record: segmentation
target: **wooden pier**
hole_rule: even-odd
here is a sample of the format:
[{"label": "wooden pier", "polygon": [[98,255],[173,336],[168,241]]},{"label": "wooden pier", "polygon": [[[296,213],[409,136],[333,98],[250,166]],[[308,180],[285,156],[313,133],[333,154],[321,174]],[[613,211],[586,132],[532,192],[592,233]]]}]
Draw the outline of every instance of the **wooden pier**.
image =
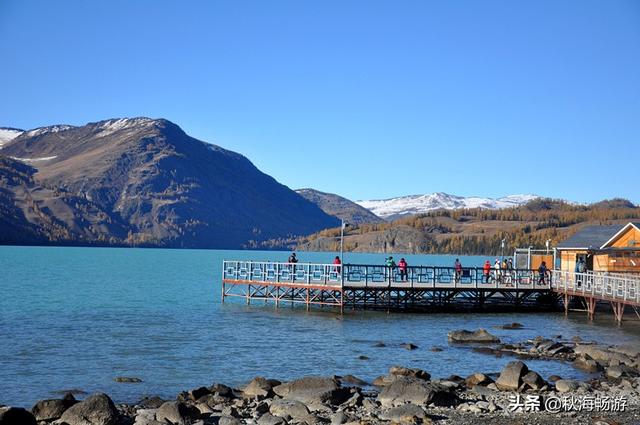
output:
[{"label": "wooden pier", "polygon": [[392,311],[434,311],[502,309],[520,310],[525,308],[546,309],[564,307],[567,313],[572,304],[583,302],[589,318],[593,319],[597,305],[611,304],[616,321],[621,322],[627,305],[640,316],[640,276],[616,276],[599,273],[575,273],[553,270],[541,281],[538,271],[525,269],[499,270],[492,269],[488,275],[480,268],[464,268],[459,273],[452,267],[428,266],[409,266],[406,275],[402,277],[399,269],[378,265],[259,262],[251,261],[224,261],[222,276],[222,301],[227,297],[242,297],[248,304],[254,301],[271,301],[278,305],[284,303],[336,307],[343,313],[344,308]]},{"label": "wooden pier", "polygon": [[492,269],[489,275],[485,275],[482,268],[464,268],[457,275],[455,268],[434,266],[409,266],[404,277],[398,268],[391,269],[385,266],[352,264],[338,265],[330,264],[255,262],[249,261],[225,261],[223,265],[222,288],[222,297],[243,297],[248,304],[255,300],[273,301],[278,305],[282,303],[302,303],[308,307],[315,305],[338,307],[342,312],[344,308],[395,311],[422,311],[457,308],[473,309],[498,308],[513,308],[540,305],[540,296],[550,292],[550,281],[538,282],[538,273],[533,270],[511,270],[497,271]]}]

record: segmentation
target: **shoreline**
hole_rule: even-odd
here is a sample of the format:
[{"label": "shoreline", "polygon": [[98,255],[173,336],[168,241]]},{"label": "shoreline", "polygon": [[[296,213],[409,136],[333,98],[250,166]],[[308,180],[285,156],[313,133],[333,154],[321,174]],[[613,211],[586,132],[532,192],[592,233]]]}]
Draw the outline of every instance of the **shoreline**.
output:
[{"label": "shoreline", "polygon": [[[399,366],[391,367],[387,374],[367,383],[352,375],[304,377],[285,382],[256,376],[247,386],[233,388],[220,383],[181,392],[172,401],[150,396],[135,403],[114,404],[107,394],[95,393],[79,401],[70,393],[59,399],[40,400],[30,409],[0,407],[0,425],[47,423],[77,425],[91,424],[118,425],[198,424],[228,425],[345,424],[380,423],[505,424],[520,420],[541,424],[557,423],[559,414],[564,423],[636,423],[640,417],[640,345],[610,346],[581,341],[578,337],[568,340],[539,337],[511,344],[501,343],[495,336],[483,329],[473,331],[458,330],[449,332],[449,343],[470,345],[473,350],[489,355],[515,357],[498,373],[480,370],[468,376],[452,375],[443,379],[433,379],[426,370]],[[595,377],[581,382],[554,375],[543,377],[527,366],[529,360],[569,361],[575,367]],[[134,385],[138,378],[120,377],[118,382]],[[518,323],[504,325],[503,329],[518,329]],[[450,369],[454,374],[456,367],[452,365]]]}]

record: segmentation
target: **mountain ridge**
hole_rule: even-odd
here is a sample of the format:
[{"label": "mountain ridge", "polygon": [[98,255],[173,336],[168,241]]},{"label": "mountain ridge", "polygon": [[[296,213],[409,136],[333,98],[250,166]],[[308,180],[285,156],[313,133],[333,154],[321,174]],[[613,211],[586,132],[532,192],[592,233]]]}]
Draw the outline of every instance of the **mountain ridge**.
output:
[{"label": "mountain ridge", "polygon": [[499,198],[476,197],[478,196],[464,197],[441,192],[434,192],[434,193],[418,195],[409,195],[385,199],[369,200],[362,200],[354,201],[359,205],[368,209],[378,216],[388,220],[392,220],[403,216],[419,214],[440,209],[457,209],[474,208],[497,209],[505,208],[523,205],[532,200],[541,198],[540,196],[531,194],[510,195]]},{"label": "mountain ridge", "polygon": [[[16,212],[8,203],[12,198],[24,213],[37,206],[53,222],[64,228],[65,232],[52,233],[49,221],[39,222],[28,214],[23,214],[25,225],[36,226],[45,243],[63,243],[131,245],[202,248],[239,248],[251,245],[260,240],[308,233],[337,225],[339,221],[276,180],[259,170],[243,155],[190,137],[177,125],[168,120],[139,117],[102,120],[79,126],[55,125],[24,131],[0,147],[0,155],[6,157],[0,179],[0,188],[4,193],[5,210]],[[18,186],[9,185],[16,162],[32,165],[35,172]],[[31,199],[30,204],[18,202],[22,196]]]},{"label": "mountain ridge", "polygon": [[374,214],[369,210],[348,199],[336,194],[329,193],[310,188],[295,189],[295,191],[306,199],[316,204],[326,213],[341,219],[350,224],[377,223],[385,221]]}]

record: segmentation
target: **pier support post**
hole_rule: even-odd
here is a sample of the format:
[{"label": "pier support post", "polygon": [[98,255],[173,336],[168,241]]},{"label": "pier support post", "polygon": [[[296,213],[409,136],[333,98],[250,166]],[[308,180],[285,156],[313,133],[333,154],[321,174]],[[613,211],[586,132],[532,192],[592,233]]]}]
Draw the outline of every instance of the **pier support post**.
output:
[{"label": "pier support post", "polygon": [[623,319],[625,304],[621,302],[611,302],[615,318],[618,324],[621,324]]},{"label": "pier support post", "polygon": [[587,303],[587,309],[589,320],[593,320],[595,316],[596,300],[595,298],[589,297],[586,299]]}]

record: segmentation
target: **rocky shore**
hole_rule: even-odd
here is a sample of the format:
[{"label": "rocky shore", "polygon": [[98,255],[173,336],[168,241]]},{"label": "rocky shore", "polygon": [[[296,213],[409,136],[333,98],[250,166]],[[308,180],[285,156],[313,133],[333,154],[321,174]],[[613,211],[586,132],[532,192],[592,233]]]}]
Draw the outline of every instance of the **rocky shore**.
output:
[{"label": "rocky shore", "polygon": [[[257,376],[242,388],[233,388],[219,383],[182,392],[173,400],[146,398],[134,404],[115,404],[108,395],[101,393],[92,394],[79,401],[70,393],[59,399],[40,400],[30,410],[14,407],[0,407],[0,425],[66,424],[71,425],[206,425],[273,425],[304,424],[308,425],[415,424],[599,424],[640,424],[640,346],[606,346],[584,342],[576,337],[566,341],[559,335],[552,338],[539,337],[514,344],[504,344],[487,330],[466,331],[449,332],[450,344],[472,344],[472,349],[491,355],[515,357],[499,372],[481,371],[465,377],[452,375],[444,379],[433,379],[426,370],[396,366],[369,384],[351,375],[344,376],[306,377],[286,382]],[[576,367],[590,373],[594,377],[586,381],[577,381],[554,375],[544,377],[529,368],[526,363],[527,359],[541,359],[570,362]],[[137,378],[117,378],[124,382],[135,383]],[[519,324],[508,324],[504,329],[517,329]]]}]

